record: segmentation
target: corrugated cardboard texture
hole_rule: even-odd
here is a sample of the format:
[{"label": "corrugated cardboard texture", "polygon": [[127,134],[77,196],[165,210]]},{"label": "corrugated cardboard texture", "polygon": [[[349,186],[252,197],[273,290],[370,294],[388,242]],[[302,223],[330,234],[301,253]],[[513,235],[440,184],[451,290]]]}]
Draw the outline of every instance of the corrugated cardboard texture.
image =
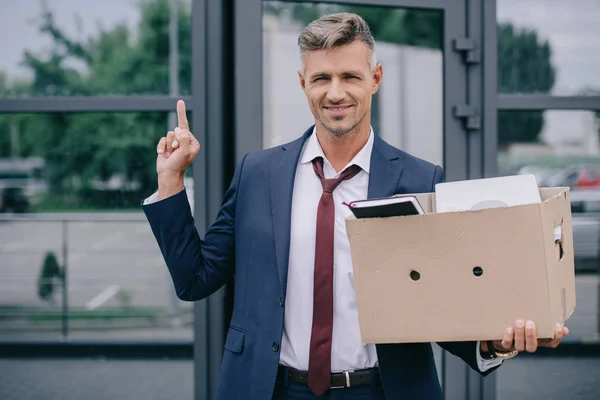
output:
[{"label": "corrugated cardboard texture", "polygon": [[[557,262],[553,235],[553,225],[556,219],[563,224],[563,237],[572,237],[570,208],[564,206],[564,196],[560,195],[545,203],[507,208],[401,217],[372,219],[351,219],[347,221],[347,230],[351,245],[361,333],[364,343],[388,343],[501,339],[505,328],[512,325],[517,318],[532,319],[538,324],[540,337],[552,335],[557,316],[574,305],[574,280],[570,281],[572,270],[569,260],[572,255],[572,239],[562,241],[565,254],[561,262]],[[427,213],[432,211],[433,194],[417,196]],[[547,260],[551,250],[552,266],[563,263],[564,273],[555,268],[553,273],[547,273]],[[545,191],[546,198],[557,193]]]}]

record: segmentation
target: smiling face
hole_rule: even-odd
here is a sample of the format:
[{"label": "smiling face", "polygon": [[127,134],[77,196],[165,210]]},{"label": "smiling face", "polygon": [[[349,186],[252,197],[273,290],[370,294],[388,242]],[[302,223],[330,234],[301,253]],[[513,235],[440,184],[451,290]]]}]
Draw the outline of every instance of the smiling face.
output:
[{"label": "smiling face", "polygon": [[358,39],[350,43],[334,48],[308,51],[304,54],[303,63],[303,71],[299,71],[300,83],[307,97],[310,108],[314,116],[317,127],[321,127],[335,136],[341,136],[358,129],[370,127],[370,116],[372,97],[378,90],[382,76],[382,69],[380,64],[371,69],[371,53],[367,45]]}]

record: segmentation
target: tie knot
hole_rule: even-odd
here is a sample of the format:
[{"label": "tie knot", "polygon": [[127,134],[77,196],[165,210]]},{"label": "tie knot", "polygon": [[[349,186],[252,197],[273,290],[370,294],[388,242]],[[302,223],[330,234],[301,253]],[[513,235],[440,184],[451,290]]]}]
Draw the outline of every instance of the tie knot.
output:
[{"label": "tie knot", "polygon": [[313,168],[317,176],[321,181],[324,193],[332,193],[335,189],[342,181],[350,179],[356,175],[362,169],[357,165],[353,164],[342,172],[339,177],[330,179],[326,179],[324,176],[323,167],[323,158],[319,157],[313,159]]}]

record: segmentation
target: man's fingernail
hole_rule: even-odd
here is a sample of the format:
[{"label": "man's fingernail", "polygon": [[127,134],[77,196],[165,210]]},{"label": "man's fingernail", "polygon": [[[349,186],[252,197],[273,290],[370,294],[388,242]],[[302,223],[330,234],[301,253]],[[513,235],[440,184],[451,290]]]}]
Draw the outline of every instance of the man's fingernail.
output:
[{"label": "man's fingernail", "polygon": [[513,333],[513,329],[512,327],[508,327],[506,330],[506,333],[510,335],[514,334]]},{"label": "man's fingernail", "polygon": [[164,149],[158,149],[157,153],[158,151],[158,154],[160,154],[164,153]]},{"label": "man's fingernail", "polygon": [[165,152],[164,155],[167,159],[170,155],[170,153],[169,152]]},{"label": "man's fingernail", "polygon": [[176,146],[178,146],[179,142],[176,140],[174,140],[172,145],[175,147]]},{"label": "man's fingernail", "polygon": [[561,331],[562,329],[562,324],[558,323],[556,325],[556,329],[557,331]]},{"label": "man's fingernail", "polygon": [[524,321],[522,320],[518,320],[516,321],[516,325],[518,328],[522,328],[524,325]]},{"label": "man's fingernail", "polygon": [[534,327],[534,323],[531,321],[527,321],[526,326],[529,329],[533,329]]},{"label": "man's fingernail", "polygon": [[176,134],[182,133],[182,132],[181,128],[177,127],[176,127],[174,131]]}]

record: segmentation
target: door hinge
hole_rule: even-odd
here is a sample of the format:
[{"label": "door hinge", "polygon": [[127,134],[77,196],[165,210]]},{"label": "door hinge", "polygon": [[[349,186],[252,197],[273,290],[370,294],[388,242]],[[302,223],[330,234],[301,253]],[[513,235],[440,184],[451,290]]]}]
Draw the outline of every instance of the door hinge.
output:
[{"label": "door hinge", "polygon": [[457,51],[462,52],[464,59],[467,64],[476,64],[480,63],[481,59],[480,54],[480,49],[474,39],[468,38],[455,38],[453,42],[454,50]]},{"label": "door hinge", "polygon": [[462,119],[466,129],[469,130],[479,130],[481,125],[480,121],[479,110],[473,106],[467,105],[459,105],[453,107],[453,113],[455,117]]}]

